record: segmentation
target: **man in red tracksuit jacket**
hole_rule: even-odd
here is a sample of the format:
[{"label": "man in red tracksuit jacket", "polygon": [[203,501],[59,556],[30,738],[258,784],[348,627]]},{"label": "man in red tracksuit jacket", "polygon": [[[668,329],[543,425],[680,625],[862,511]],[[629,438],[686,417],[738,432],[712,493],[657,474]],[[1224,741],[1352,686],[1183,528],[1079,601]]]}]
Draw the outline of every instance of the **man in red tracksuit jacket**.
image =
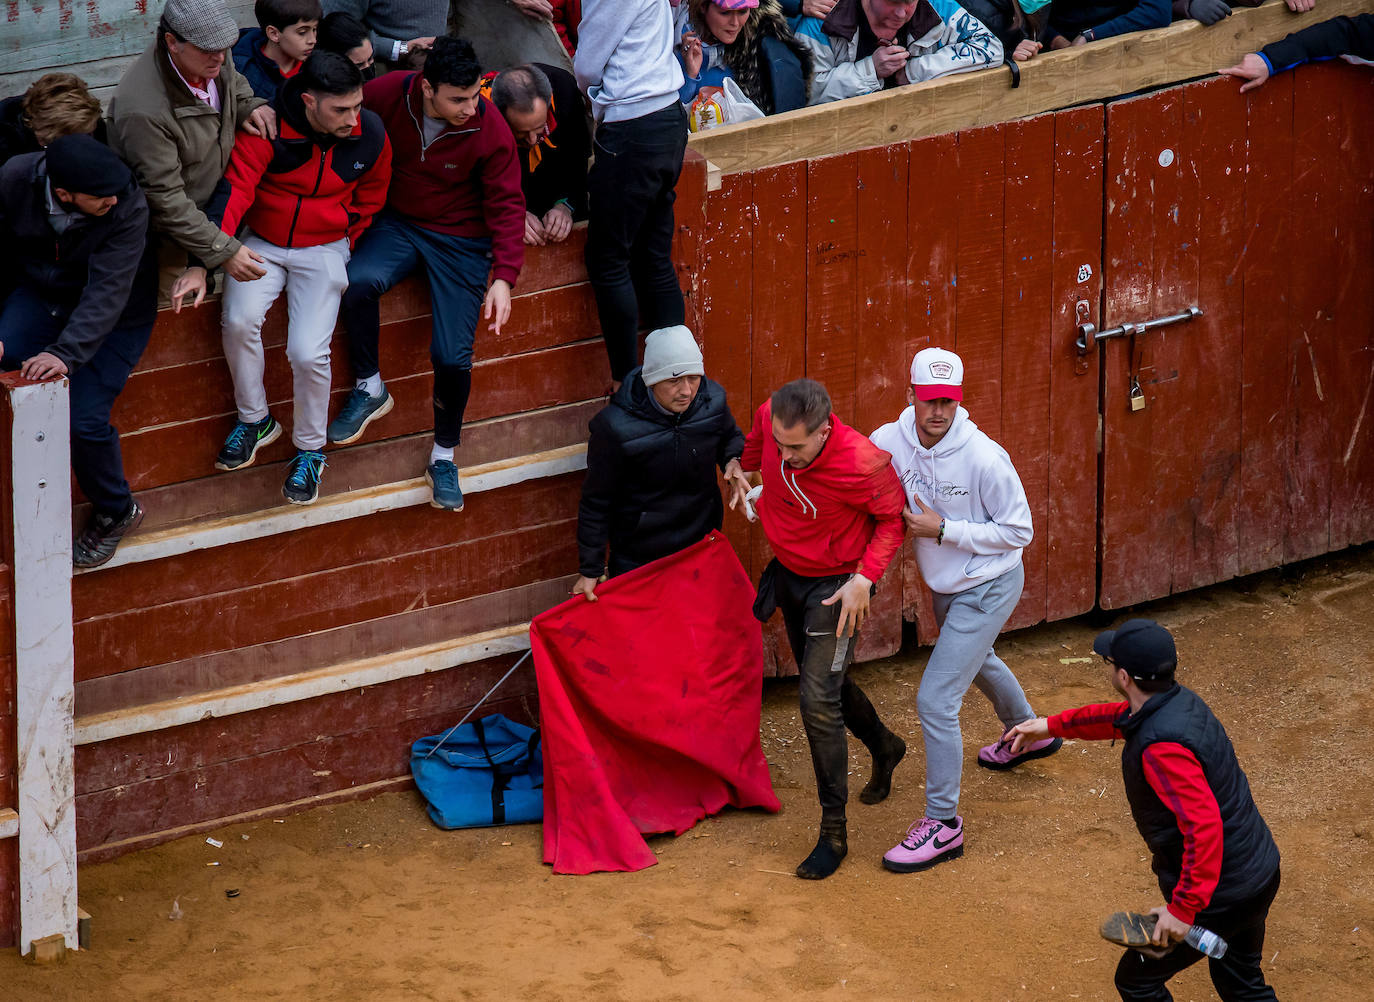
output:
[{"label": "man in red tracksuit jacket", "polygon": [[376,115],[363,109],[362,74],[346,56],[322,51],[312,55],[281,89],[276,99],[280,134],[274,139],[240,133],[224,177],[229,189],[221,228],[231,236],[245,223],[244,245],[257,255],[266,274],[249,282],[226,277],[222,308],[223,346],[234,383],[238,420],[217,457],[216,466],[227,471],[251,465],[258,449],[279,437],[280,427],[268,411],[261,330],[266,313],[284,288],[288,299],[287,356],[293,370],[294,412],[292,438],[297,449],[282,490],[292,504],[311,504],[317,497],[323,467],[331,380],[330,347],[352,247],[384,204],[391,171],[391,153],[386,133]]},{"label": "man in red tracksuit jacket", "polygon": [[344,320],[350,343],[356,387],[329,428],[329,442],[346,445],[361,438],[369,422],[389,412],[393,401],[381,378],[378,355],[380,296],[417,268],[428,277],[433,318],[430,352],[434,371],[434,442],[426,471],[435,507],[459,512],[464,507],[455,455],[471,387],[473,348],[479,314],[487,316],[496,335],[509,317],[511,292],[523,263],[525,206],[514,137],[503,115],[481,94],[481,69],[469,42],[446,35],[435,40],[421,73],[394,71],[366,84],[365,105],[382,119],[394,150],[393,178],[386,210],[361,244],[349,267],[349,288],[344,297]]},{"label": "man in red tracksuit jacket", "polygon": [[1280,884],[1279,851],[1254,802],[1247,780],[1223,727],[1198,695],[1174,680],[1178,654],[1168,630],[1148,619],[1133,619],[1096,637],[1093,649],[1107,662],[1111,684],[1126,701],[1091,705],[1022,723],[1011,729],[1013,754],[1024,744],[1050,737],[1123,740],[1122,771],[1132,815],[1153,856],[1152,866],[1167,904],[1155,907],[1154,945],[1174,948],[1157,956],[1130,949],[1120,958],[1115,985],[1125,1002],[1170,1002],[1166,981],[1202,958],[1201,952],[1181,942],[1194,924],[1219,935],[1229,944],[1225,956],[1210,960],[1212,982],[1223,1002],[1261,1002],[1276,999],[1261,970],[1266,918]]},{"label": "man in red tracksuit jacket", "polygon": [[[835,871],[847,852],[848,755],[845,728],[851,729],[873,754],[873,776],[861,794],[864,803],[878,803],[888,795],[892,771],[905,753],[905,743],[882,723],[869,700],[847,672],[873,588],[901,546],[905,530],[902,514],[905,496],[888,454],[834,416],[827,391],[816,381],[801,379],[783,385],[757,412],[739,463],[745,471],[761,471],[763,489],[757,505],[763,529],[776,556],[761,576],[755,613],[763,621],[780,608],[800,674],[800,708],[812,755],[822,813],[818,845],[795,871],[805,879],[822,879]],[[748,484],[741,474],[735,482],[731,508]]]}]

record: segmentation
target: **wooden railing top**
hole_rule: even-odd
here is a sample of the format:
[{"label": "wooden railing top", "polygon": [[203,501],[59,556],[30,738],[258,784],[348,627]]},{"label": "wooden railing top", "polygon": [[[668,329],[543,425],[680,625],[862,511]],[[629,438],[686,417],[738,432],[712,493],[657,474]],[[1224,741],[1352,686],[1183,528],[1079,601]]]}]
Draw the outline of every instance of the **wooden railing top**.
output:
[{"label": "wooden railing top", "polygon": [[972,72],[694,134],[689,143],[725,175],[993,124],[1207,76],[1288,33],[1333,17],[1374,11],[1374,0],[1318,0],[1316,10],[1294,15],[1281,0],[1271,0],[1262,7],[1241,9],[1219,24],[1206,27],[1192,20],[1161,29],[1119,36],[1085,46],[1045,53],[1020,66],[1021,84],[1013,90],[1008,67]]}]

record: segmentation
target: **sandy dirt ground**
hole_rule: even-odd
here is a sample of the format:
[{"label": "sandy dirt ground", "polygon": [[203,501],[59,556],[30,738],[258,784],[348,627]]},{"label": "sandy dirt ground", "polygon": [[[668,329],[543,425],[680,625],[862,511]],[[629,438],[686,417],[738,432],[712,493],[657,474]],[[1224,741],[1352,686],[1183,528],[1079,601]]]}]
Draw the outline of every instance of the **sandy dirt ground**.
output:
[{"label": "sandy dirt ground", "polygon": [[[857,669],[880,711],[912,745],[886,804],[850,806],[850,856],[835,878],[812,884],[789,875],[813,843],[818,809],[792,682],[766,685],[762,731],[783,813],[727,812],[677,839],[654,839],[660,865],[636,874],[555,876],[541,863],[538,825],[444,833],[430,825],[414,792],[216,831],[222,850],[194,837],[81,870],[81,904],[93,915],[94,947],[55,967],[32,967],[11,951],[0,956],[0,1000],[617,1000],[786,999],[943,1000],[1116,999],[1111,980],[1119,951],[1097,937],[1097,924],[1111,910],[1150,907],[1160,901],[1122,792],[1118,747],[1082,741],[1007,775],[975,767],[976,746],[996,736],[997,723],[982,695],[971,691],[963,716],[967,756],[961,807],[969,834],[965,857],[924,874],[894,875],[878,862],[922,807],[923,758],[914,700],[926,649]],[[1204,696],[1225,723],[1283,853],[1283,885],[1269,924],[1264,966],[1281,999],[1362,1002],[1374,998],[1374,765],[1370,740],[1374,703],[1368,680],[1374,646],[1374,549],[1367,549],[1152,604],[1144,609],[1177,632],[1183,680]],[[1012,634],[998,646],[1041,712],[1109,698],[1098,664],[1085,662],[1098,621],[1076,620]],[[1203,964],[1173,982],[1179,1001],[1214,998]],[[867,776],[867,756],[854,755],[854,788]]]}]

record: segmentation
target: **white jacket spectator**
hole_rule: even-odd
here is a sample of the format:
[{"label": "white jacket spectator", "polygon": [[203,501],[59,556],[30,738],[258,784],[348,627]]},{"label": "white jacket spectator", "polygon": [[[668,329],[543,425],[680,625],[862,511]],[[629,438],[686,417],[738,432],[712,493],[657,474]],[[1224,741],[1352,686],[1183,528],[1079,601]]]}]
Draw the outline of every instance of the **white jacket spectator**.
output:
[{"label": "white jacket spectator", "polygon": [[813,105],[871,93],[887,88],[1001,64],[1004,50],[996,35],[953,0],[839,0],[826,18],[803,18],[797,29],[797,37],[813,54],[814,70],[809,103]]}]

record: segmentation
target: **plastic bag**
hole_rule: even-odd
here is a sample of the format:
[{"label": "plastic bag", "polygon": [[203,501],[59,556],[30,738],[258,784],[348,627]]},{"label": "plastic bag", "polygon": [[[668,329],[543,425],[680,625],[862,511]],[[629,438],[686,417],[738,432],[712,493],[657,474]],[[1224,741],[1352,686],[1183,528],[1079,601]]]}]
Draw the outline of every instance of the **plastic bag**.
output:
[{"label": "plastic bag", "polygon": [[733,78],[726,77],[721,87],[702,87],[689,107],[689,129],[694,132],[703,131],[724,124],[732,124],[763,118],[764,114],[743,92]]}]

